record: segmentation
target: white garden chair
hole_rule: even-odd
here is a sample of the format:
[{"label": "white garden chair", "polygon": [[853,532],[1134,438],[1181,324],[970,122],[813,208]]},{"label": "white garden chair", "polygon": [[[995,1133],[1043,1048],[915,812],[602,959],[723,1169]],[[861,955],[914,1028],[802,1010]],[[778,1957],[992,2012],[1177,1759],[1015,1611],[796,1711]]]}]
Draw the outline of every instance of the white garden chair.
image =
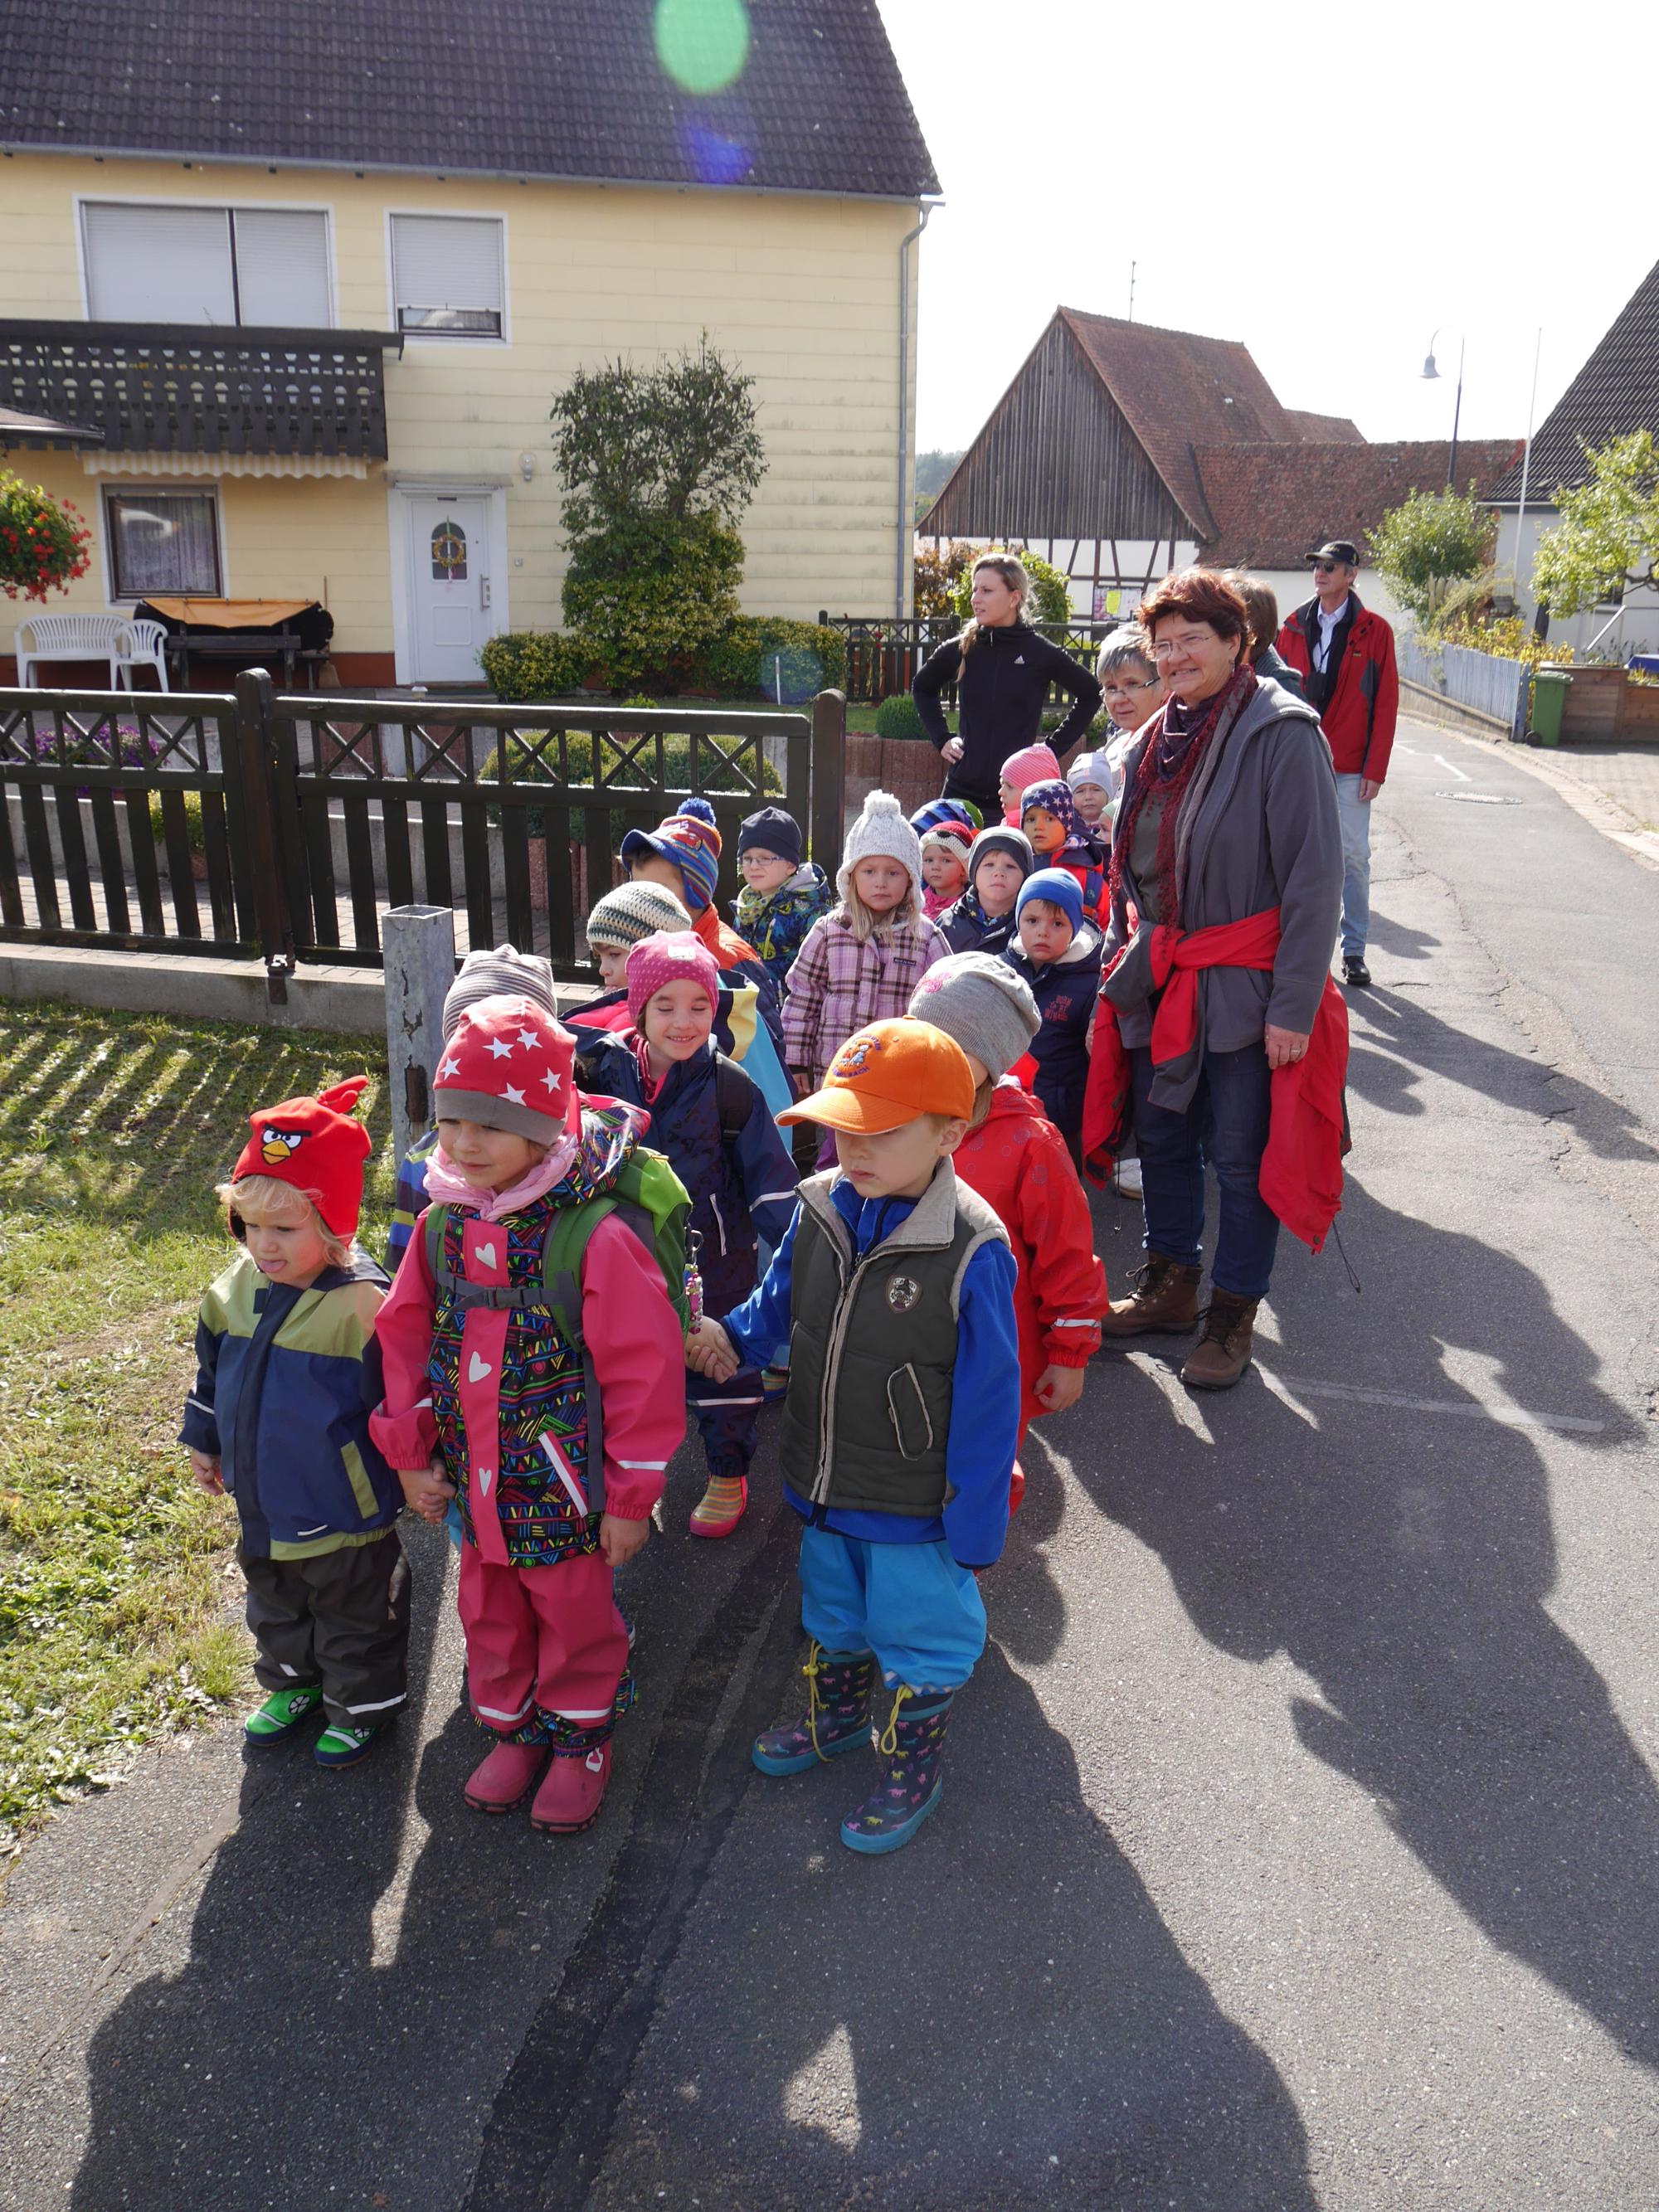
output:
[{"label": "white garden chair", "polygon": [[133,626],[125,617],[103,612],[100,614],[53,614],[30,616],[17,624],[15,647],[19,687],[29,687],[36,663],[105,658],[109,665],[109,690],[119,689],[118,670],[125,636]]},{"label": "white garden chair", "polygon": [[151,619],[136,619],[123,624],[123,643],[116,659],[121,683],[129,690],[134,690],[133,672],[141,666],[155,669],[161,691],[169,690],[163,642],[167,634],[165,624]]}]

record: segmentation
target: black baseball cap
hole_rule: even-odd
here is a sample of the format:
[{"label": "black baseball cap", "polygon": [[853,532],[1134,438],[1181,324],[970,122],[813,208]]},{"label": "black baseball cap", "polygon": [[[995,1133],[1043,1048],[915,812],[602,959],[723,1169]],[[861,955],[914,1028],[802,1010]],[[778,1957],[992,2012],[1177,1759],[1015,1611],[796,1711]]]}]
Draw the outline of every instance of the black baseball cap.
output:
[{"label": "black baseball cap", "polygon": [[1357,568],[1361,564],[1358,547],[1352,541],[1337,540],[1328,542],[1304,556],[1308,562],[1326,559]]}]

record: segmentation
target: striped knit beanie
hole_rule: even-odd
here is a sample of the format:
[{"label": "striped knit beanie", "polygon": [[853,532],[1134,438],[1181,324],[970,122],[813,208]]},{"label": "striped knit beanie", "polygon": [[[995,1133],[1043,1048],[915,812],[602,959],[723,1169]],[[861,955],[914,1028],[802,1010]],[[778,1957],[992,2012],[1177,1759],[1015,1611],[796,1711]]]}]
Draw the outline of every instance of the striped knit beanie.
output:
[{"label": "striped knit beanie", "polygon": [[659,932],[680,932],[690,929],[692,920],[684,906],[665,886],[647,881],[631,882],[606,893],[594,904],[585,926],[589,945],[625,951],[648,936]]},{"label": "striped knit beanie", "polygon": [[694,915],[713,903],[718,876],[722,841],[706,800],[687,800],[700,810],[696,813],[683,811],[660,823],[653,831],[629,830],[622,840],[621,856],[626,862],[648,851],[671,861],[682,873],[686,904]]},{"label": "striped knit beanie", "polygon": [[507,942],[491,949],[468,952],[444,1000],[441,1019],[443,1042],[448,1043],[463,1013],[485,999],[499,996],[526,997],[556,1018],[559,1004],[549,960],[541,956],[522,953]]}]

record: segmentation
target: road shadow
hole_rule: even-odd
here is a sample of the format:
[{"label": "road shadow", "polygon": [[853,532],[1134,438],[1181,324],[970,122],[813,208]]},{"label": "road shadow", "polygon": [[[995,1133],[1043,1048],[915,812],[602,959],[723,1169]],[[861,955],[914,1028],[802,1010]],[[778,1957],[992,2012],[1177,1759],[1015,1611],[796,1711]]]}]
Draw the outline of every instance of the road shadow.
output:
[{"label": "road shadow", "polygon": [[1369,945],[1394,957],[1403,960],[1425,961],[1443,946],[1443,940],[1431,933],[1394,921],[1373,908],[1369,922]]},{"label": "road shadow", "polygon": [[993,1644],[960,1701],[951,1742],[945,1802],[915,1844],[884,1862],[859,1861],[837,1842],[836,1822],[865,1788],[874,1763],[860,1753],[788,1781],[753,1779],[739,1822],[704,1895],[586,2204],[595,2212],[718,2205],[723,2212],[872,2206],[978,2212],[1057,2204],[1158,2212],[1316,2212],[1304,2129],[1287,2090],[1266,2055],[1219,2007],[1170,1934],[1132,1863],[1083,1798],[1072,1745],[1050,1725],[1033,1690]]},{"label": "road shadow", "polygon": [[[1413,1399],[1474,1410],[1478,1398],[1448,1376],[1445,1360],[1489,1370],[1486,1399],[1603,1425],[1572,1433],[1573,1448],[1605,1453],[1639,1438],[1634,1417],[1600,1388],[1596,1356],[1557,1315],[1545,1283],[1511,1255],[1474,1238],[1389,1212],[1351,1183],[1343,1220],[1370,1258],[1364,1300],[1311,1297],[1312,1267],[1283,1264],[1273,1302],[1289,1349],[1257,1348],[1295,1396],[1297,1373],[1345,1379],[1295,1410],[1270,1392],[1257,1367],[1225,1399],[1194,1401],[1200,1431],[1165,1424],[1156,1452],[1079,1456],[1073,1472],[1103,1511],[1158,1553],[1196,1628],[1234,1658],[1260,1664],[1283,1652],[1318,1688],[1291,1708],[1303,1745],[1370,1797],[1380,1816],[1491,1942],[1545,1978],[1646,2065],[1659,2061],[1659,1794],[1597,1671],[1546,1609],[1558,1566],[1547,1468],[1534,1431],[1412,1407]],[[1123,1361],[1113,1388],[1127,1432],[1144,1431],[1162,1410],[1155,1380]],[[1397,1402],[1345,1402],[1340,1393],[1376,1381]]]}]

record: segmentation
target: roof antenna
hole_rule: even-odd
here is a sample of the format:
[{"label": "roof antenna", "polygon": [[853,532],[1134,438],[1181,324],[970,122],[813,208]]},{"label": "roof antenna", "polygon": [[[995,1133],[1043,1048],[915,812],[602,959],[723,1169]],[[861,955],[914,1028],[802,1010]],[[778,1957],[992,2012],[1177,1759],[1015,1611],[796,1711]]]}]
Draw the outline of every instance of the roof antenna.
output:
[{"label": "roof antenna", "polygon": [[1131,263],[1127,319],[1133,322],[1137,264],[1133,258]]}]

